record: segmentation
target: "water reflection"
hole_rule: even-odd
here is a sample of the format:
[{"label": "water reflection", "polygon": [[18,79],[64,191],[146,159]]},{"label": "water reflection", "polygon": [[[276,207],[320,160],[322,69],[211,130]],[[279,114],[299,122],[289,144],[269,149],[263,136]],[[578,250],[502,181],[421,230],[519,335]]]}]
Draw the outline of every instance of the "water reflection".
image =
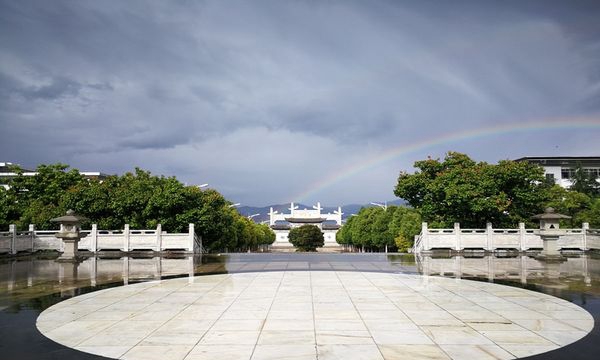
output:
[{"label": "water reflection", "polygon": [[600,257],[593,254],[568,256],[564,262],[547,262],[525,255],[513,257],[495,257],[491,256],[475,257],[465,257],[461,256],[449,257],[441,257],[421,256],[417,257],[418,270],[420,274],[460,278],[472,278],[487,279],[491,281],[501,280],[523,284],[536,284],[557,289],[572,290],[591,294],[600,295]]},{"label": "water reflection", "polygon": [[509,257],[422,256],[383,254],[240,254],[162,257],[128,256],[111,258],[94,256],[75,264],[54,262],[57,255],[33,256],[3,260],[0,264],[0,309],[20,301],[58,292],[67,298],[80,288],[93,288],[105,284],[127,284],[131,282],[162,279],[166,277],[233,272],[299,270],[335,270],[401,272],[417,272],[422,274],[460,278],[477,278],[491,281],[502,280],[524,284],[536,284],[598,295],[600,291],[600,255],[574,255],[559,263],[547,263],[525,255]]}]

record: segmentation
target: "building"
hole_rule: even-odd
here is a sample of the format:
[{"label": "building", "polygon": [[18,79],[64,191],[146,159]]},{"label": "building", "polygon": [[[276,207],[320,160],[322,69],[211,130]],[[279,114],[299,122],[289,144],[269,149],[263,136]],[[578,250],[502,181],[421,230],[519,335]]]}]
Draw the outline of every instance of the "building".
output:
[{"label": "building", "polygon": [[341,207],[332,213],[321,213],[322,208],[320,202],[311,209],[307,209],[299,210],[297,206],[292,202],[289,209],[291,213],[283,214],[279,213],[270,208],[269,217],[269,222],[271,229],[276,233],[276,239],[273,244],[273,248],[291,249],[293,246],[289,241],[289,233],[292,228],[308,224],[316,226],[320,228],[324,236],[324,248],[335,250],[341,250],[341,246],[336,241],[336,234],[342,225],[342,214]]},{"label": "building", "polygon": [[600,182],[600,157],[524,157],[514,160],[517,161],[527,161],[527,162],[539,165],[544,168],[546,178],[565,188],[570,187],[575,173],[575,169],[579,166],[589,175],[594,177]]},{"label": "building", "polygon": [[[11,179],[17,176],[17,174],[13,168],[17,165],[23,172],[23,176],[34,176],[38,173],[33,170],[23,168],[16,164],[8,162],[0,162],[0,185],[6,189],[8,189],[8,184]],[[97,179],[101,180],[106,178],[109,175],[99,172],[79,172],[87,179]]]}]

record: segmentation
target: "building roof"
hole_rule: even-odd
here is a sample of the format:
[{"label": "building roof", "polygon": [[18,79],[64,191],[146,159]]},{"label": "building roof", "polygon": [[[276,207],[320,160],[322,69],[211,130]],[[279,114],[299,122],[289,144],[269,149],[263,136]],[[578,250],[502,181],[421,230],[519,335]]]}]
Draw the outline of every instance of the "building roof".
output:
[{"label": "building roof", "polygon": [[273,224],[275,225],[271,225],[271,229],[276,230],[289,230],[290,228],[290,226],[289,225],[281,224]]},{"label": "building roof", "polygon": [[513,160],[516,161],[526,161],[532,163],[538,164],[544,166],[562,166],[575,167],[579,163],[585,167],[600,167],[600,156],[588,156],[580,157],[564,156],[560,156],[538,157],[533,156],[531,157],[524,157]]},{"label": "building roof", "polygon": [[300,218],[290,217],[286,217],[285,220],[291,223],[320,223],[326,220],[326,218],[320,218],[322,217],[316,218]]}]

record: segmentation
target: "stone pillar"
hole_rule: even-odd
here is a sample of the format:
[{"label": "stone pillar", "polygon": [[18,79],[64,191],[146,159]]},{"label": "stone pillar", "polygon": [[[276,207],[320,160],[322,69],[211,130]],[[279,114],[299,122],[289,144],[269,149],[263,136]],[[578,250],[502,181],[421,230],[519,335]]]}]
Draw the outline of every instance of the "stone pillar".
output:
[{"label": "stone pillar", "polygon": [[92,226],[90,236],[91,236],[90,241],[90,251],[95,253],[96,251],[97,253],[97,245],[98,233],[97,224],[92,224]]},{"label": "stone pillar", "polygon": [[17,254],[16,245],[17,230],[15,224],[10,224],[9,226],[9,230],[11,238],[10,241],[10,254],[13,255]]},{"label": "stone pillar", "polygon": [[527,248],[525,242],[525,236],[526,232],[525,227],[525,223],[520,222],[519,225],[519,248],[521,252],[526,251]]},{"label": "stone pillar", "polygon": [[124,244],[123,245],[123,251],[126,252],[131,251],[129,250],[130,242],[130,228],[129,224],[125,224],[124,226],[123,235]]},{"label": "stone pillar", "polygon": [[493,227],[491,222],[487,222],[486,225],[486,243],[487,251],[492,252],[494,251],[493,236]]},{"label": "stone pillar", "polygon": [[461,234],[460,223],[456,222],[454,224],[455,244],[455,250],[457,251],[461,251]]},{"label": "stone pillar", "polygon": [[423,245],[422,246],[424,251],[429,251],[430,249],[428,231],[428,226],[427,222],[422,222],[422,228],[421,233],[422,237],[421,241]]},{"label": "stone pillar", "polygon": [[158,252],[162,251],[162,225],[160,224],[158,224],[156,230],[156,244],[157,242],[156,251],[158,251]]},{"label": "stone pillar", "polygon": [[189,226],[188,237],[188,241],[189,251],[193,253],[194,252],[195,228],[194,224],[190,222]]},{"label": "stone pillar", "polygon": [[589,229],[589,223],[586,222],[582,224],[582,250],[585,251],[589,250],[587,244],[587,232]]},{"label": "stone pillar", "polygon": [[35,225],[33,224],[29,224],[29,231],[31,239],[31,251],[32,253],[36,250],[34,250],[35,240]]}]

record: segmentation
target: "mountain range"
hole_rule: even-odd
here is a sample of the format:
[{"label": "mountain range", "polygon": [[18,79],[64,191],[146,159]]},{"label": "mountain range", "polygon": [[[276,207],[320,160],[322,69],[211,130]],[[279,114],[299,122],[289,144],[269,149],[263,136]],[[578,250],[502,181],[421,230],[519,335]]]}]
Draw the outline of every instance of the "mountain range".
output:
[{"label": "mountain range", "polygon": [[[257,214],[259,214],[251,218],[258,223],[269,220],[269,212],[271,207],[280,213],[289,213],[290,202],[283,204],[274,204],[261,207],[249,206],[240,206],[237,208],[239,213],[245,216],[251,216]],[[342,210],[343,214],[342,218],[345,219],[350,216],[359,212],[362,207],[372,207],[377,205],[369,204],[348,204],[342,206]],[[406,205],[406,201],[400,199],[396,199],[391,201],[387,201],[387,205],[392,205],[401,206]],[[321,213],[332,213],[337,210],[337,207],[323,206],[322,207]],[[317,204],[306,205],[301,203],[295,203],[295,206],[298,206],[298,209],[312,209],[312,206]]]}]

